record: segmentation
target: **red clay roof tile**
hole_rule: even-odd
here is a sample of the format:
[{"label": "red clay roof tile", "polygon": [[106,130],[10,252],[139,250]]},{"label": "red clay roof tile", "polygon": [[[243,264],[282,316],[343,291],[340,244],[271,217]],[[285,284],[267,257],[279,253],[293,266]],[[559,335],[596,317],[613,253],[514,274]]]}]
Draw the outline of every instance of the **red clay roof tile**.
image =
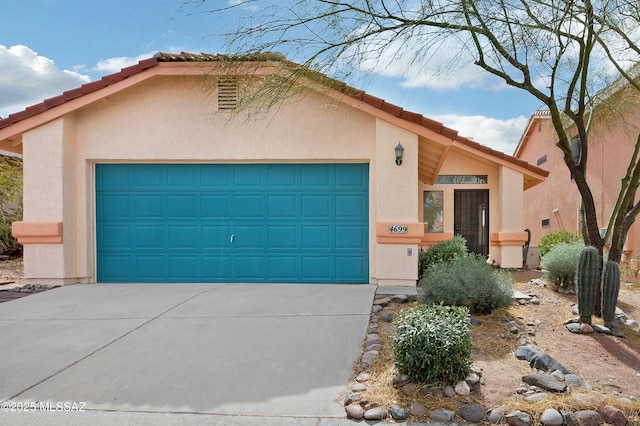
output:
[{"label": "red clay roof tile", "polygon": [[[76,98],[102,89],[155,66],[162,62],[195,62],[238,61],[267,61],[280,62],[294,71],[301,71],[308,74],[310,71],[304,67],[288,60],[282,55],[278,53],[262,53],[243,55],[232,55],[182,52],[178,54],[161,52],[150,58],[142,60],[134,65],[124,68],[119,72],[106,76],[99,80],[87,83],[78,88],[66,91],[61,95],[47,99],[41,103],[28,107],[23,111],[12,114],[5,118],[0,118],[0,129],[7,127]],[[392,115],[417,124],[453,140],[512,163],[544,176],[548,175],[547,171],[518,159],[512,156],[490,148],[464,137],[459,136],[456,130],[446,127],[441,123],[426,117],[416,112],[406,111],[399,106],[389,103],[384,100],[347,85],[346,83],[334,80],[320,73],[312,72],[327,82],[331,82],[330,86],[346,95],[362,101]]]}]

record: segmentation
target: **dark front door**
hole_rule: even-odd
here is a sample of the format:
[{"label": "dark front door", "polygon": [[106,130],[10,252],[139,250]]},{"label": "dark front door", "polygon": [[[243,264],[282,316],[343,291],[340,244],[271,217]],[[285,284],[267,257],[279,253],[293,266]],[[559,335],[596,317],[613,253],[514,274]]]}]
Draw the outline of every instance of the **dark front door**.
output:
[{"label": "dark front door", "polygon": [[455,234],[463,236],[467,242],[467,248],[471,252],[485,256],[489,255],[489,190],[454,190],[454,230]]}]

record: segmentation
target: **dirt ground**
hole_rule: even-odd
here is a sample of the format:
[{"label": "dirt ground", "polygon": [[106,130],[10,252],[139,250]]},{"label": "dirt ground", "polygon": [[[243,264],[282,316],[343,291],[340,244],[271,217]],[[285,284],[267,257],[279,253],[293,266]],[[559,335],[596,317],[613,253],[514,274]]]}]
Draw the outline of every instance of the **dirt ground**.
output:
[{"label": "dirt ground", "polygon": [[[513,353],[523,337],[509,333],[503,322],[503,318],[516,322],[531,344],[551,356],[602,394],[617,397],[626,397],[640,402],[640,332],[621,326],[625,339],[596,333],[583,335],[569,332],[564,325],[565,320],[577,317],[572,311],[572,305],[576,303],[576,296],[559,294],[553,285],[548,283],[543,287],[531,283],[530,279],[541,277],[540,272],[514,273],[515,288],[523,293],[538,296],[540,304],[515,304],[505,312],[487,318],[475,317],[484,323],[471,329],[474,343],[473,360],[484,369],[485,384],[481,387],[484,400],[490,405],[511,397],[523,373],[528,374],[532,371],[527,362],[515,359]],[[632,320],[640,321],[640,285],[622,283],[618,305]],[[496,335],[494,330],[501,325],[505,330]],[[593,317],[594,324],[602,324],[602,319]]]},{"label": "dirt ground", "polygon": [[[572,311],[572,305],[576,303],[576,294],[565,295],[558,293],[553,285],[545,281],[544,287],[529,282],[535,278],[541,278],[542,273],[538,271],[517,271],[513,273],[515,288],[524,294],[536,296],[541,303],[513,304],[510,308],[497,310],[490,315],[471,317],[481,323],[471,327],[473,362],[483,369],[481,384],[475,387],[472,398],[487,408],[498,407],[517,409],[538,415],[548,407],[563,409],[597,409],[607,404],[614,405],[626,412],[630,421],[640,423],[640,332],[621,325],[625,338],[596,334],[573,335],[565,327],[564,322],[577,316]],[[393,323],[386,323],[380,319],[387,312],[396,312],[408,305],[389,304],[382,312],[371,315],[378,318],[378,333],[385,341],[384,348],[372,366],[365,370],[371,374],[363,399],[385,406],[399,404],[406,407],[412,402],[419,402],[428,412],[439,408],[457,409],[463,403],[460,398],[443,398],[441,386],[426,386],[410,385],[398,390],[391,385],[394,369],[392,350]],[[522,376],[533,372],[528,362],[515,359],[516,348],[526,342],[552,357],[583,380],[592,390],[570,387],[570,394],[552,394],[546,401],[533,404],[523,402],[524,397],[515,392],[522,383]],[[640,285],[622,283],[618,306],[632,319],[640,321]],[[632,403],[620,408],[621,397],[629,398]],[[593,324],[602,324],[602,319],[593,317]],[[514,334],[510,330],[515,324],[520,331]],[[588,398],[579,398],[580,394],[587,394]],[[356,367],[356,374],[363,370]]]},{"label": "dirt ground", "polygon": [[23,269],[22,257],[13,257],[0,260],[0,289],[3,288],[12,287],[16,285],[21,285],[25,283]]}]

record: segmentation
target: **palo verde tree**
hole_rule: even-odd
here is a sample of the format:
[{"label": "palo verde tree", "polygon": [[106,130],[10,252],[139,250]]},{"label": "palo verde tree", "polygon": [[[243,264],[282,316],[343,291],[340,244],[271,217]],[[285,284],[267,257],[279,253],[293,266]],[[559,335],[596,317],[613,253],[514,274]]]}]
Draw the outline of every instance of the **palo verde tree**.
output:
[{"label": "palo verde tree", "polygon": [[[640,91],[634,66],[640,57],[640,4],[635,0],[246,0],[231,0],[221,8],[217,0],[193,0],[182,5],[192,13],[211,13],[219,23],[237,22],[235,27],[218,26],[226,37],[228,50],[235,52],[279,51],[303,65],[305,70],[321,71],[337,78],[345,78],[344,73],[391,67],[398,63],[421,65],[448,55],[441,74],[471,66],[533,96],[549,111],[560,149],[582,199],[585,243],[596,247],[601,256],[605,242],[610,238],[609,260],[619,263],[626,237],[640,210],[636,195],[640,182],[639,139],[630,158],[613,213],[609,219],[606,235],[601,237],[596,204],[588,182],[586,170],[589,154],[589,131],[597,109],[613,109],[611,88],[629,87],[634,91]],[[224,18],[233,13],[234,20]]]}]

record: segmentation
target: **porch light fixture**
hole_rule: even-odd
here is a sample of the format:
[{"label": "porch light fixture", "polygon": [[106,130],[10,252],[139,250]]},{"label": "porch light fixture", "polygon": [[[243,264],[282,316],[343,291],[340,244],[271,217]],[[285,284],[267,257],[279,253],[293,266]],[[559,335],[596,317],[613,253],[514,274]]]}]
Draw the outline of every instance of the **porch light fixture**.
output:
[{"label": "porch light fixture", "polygon": [[398,144],[395,148],[395,159],[396,165],[400,166],[402,164],[404,148],[399,142]]}]

